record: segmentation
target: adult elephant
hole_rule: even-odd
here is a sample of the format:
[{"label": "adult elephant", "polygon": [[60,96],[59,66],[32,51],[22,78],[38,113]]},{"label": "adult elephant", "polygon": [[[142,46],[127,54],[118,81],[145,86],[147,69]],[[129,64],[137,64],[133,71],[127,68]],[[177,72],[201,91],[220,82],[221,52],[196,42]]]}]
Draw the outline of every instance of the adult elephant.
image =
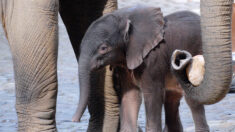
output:
[{"label": "adult elephant", "polygon": [[[58,41],[58,13],[59,11],[66,27],[75,53],[78,59],[79,53],[79,45],[84,33],[91,22],[104,14],[117,9],[117,0],[102,0],[96,1],[74,0],[0,0],[0,16],[2,24],[12,52],[14,68],[16,90],[16,108],[18,119],[18,131],[26,132],[41,131],[57,131],[55,117],[56,109],[57,87],[57,63]],[[111,131],[107,129],[117,130],[119,118],[117,110],[114,108],[118,107],[118,99],[116,95],[116,91],[113,89],[106,91],[108,89],[104,89],[102,94],[98,95],[113,104],[114,114],[110,109],[107,115],[104,114],[109,110],[101,109],[96,110],[101,112],[99,113],[91,111],[91,119],[89,125],[89,130],[93,129],[93,131]],[[91,99],[92,102],[95,109],[103,100]],[[106,72],[97,73],[98,78],[104,78]],[[103,90],[102,83],[97,82],[95,85],[100,86],[99,88]],[[104,92],[111,96],[103,97]],[[102,125],[106,122],[109,122],[106,126]]]}]

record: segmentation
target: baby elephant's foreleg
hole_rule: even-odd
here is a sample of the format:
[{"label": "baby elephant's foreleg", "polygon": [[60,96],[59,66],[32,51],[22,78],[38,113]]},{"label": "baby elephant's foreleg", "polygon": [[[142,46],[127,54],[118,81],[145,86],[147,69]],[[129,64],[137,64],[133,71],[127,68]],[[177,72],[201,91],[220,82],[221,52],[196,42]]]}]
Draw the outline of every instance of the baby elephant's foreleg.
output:
[{"label": "baby elephant's foreleg", "polygon": [[141,102],[141,97],[139,88],[133,85],[131,86],[133,87],[128,88],[125,91],[121,100],[121,108],[120,112],[121,120],[121,132],[137,132],[138,128],[137,123],[138,118],[138,114]]},{"label": "baby elephant's foreleg", "polygon": [[144,75],[142,78],[142,86],[141,86],[144,98],[145,107],[146,117],[146,132],[161,132],[162,130],[161,115],[162,109],[162,105],[164,101],[164,80],[160,79],[153,80],[149,75]]},{"label": "baby elephant's foreleg", "polygon": [[121,92],[122,94],[121,99],[120,116],[121,124],[120,131],[123,132],[137,132],[138,130],[137,119],[138,121],[138,114],[141,103],[141,93],[139,87],[136,86],[133,82],[129,72],[125,69],[119,69],[119,72],[116,72],[116,79],[119,80],[115,82],[119,84],[121,88]]}]

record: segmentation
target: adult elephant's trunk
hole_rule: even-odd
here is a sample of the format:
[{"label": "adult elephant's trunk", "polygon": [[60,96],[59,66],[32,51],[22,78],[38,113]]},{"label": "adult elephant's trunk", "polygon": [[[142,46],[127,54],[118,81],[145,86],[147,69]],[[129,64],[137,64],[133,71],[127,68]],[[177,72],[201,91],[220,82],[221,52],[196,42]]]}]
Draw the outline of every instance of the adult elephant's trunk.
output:
[{"label": "adult elephant's trunk", "polygon": [[90,59],[85,59],[81,57],[80,56],[79,65],[79,79],[80,91],[79,102],[77,107],[78,107],[74,116],[72,120],[75,122],[80,122],[80,120],[85,110],[87,105],[88,105],[88,101],[90,88],[90,71],[89,64],[88,60]]},{"label": "adult elephant's trunk", "polygon": [[221,100],[226,94],[228,92],[231,81],[232,72],[231,53],[231,17],[233,0],[201,0],[201,22],[203,49],[203,54],[205,61],[205,71],[204,80],[199,87],[194,87],[188,80],[185,71],[187,64],[184,64],[190,62],[187,56],[190,57],[190,55],[185,54],[181,52],[175,52],[172,57],[173,58],[172,63],[176,63],[171,67],[173,67],[173,71],[177,77],[183,88],[187,96],[191,98],[201,104],[212,104],[217,102]]}]

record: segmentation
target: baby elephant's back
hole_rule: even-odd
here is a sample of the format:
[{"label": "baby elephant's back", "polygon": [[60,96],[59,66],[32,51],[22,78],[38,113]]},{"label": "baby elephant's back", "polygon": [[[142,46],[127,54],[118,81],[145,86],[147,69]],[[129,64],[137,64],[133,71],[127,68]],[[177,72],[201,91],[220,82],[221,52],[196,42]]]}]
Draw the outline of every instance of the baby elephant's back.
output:
[{"label": "baby elephant's back", "polygon": [[194,13],[187,11],[180,11],[182,12],[177,12],[169,15],[164,18],[166,23],[165,28],[165,42],[167,46],[167,49],[171,51],[172,52],[176,49],[180,49],[189,51],[192,55],[200,54],[202,53],[201,44],[202,44],[201,39],[201,33],[200,20],[200,16]]}]

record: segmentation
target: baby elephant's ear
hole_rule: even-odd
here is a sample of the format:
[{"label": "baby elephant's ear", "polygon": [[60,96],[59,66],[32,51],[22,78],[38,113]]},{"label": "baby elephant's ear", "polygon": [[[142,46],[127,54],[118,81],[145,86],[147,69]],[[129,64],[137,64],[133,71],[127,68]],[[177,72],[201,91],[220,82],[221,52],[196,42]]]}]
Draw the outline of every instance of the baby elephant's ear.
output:
[{"label": "baby elephant's ear", "polygon": [[127,50],[126,55],[127,65],[129,69],[134,69],[138,67],[143,61],[143,60],[150,52],[153,49],[163,40],[164,30],[164,21],[162,13],[160,9],[161,8],[143,8],[141,9],[137,9],[131,13],[129,17],[131,23],[132,29],[131,27],[131,32],[129,32],[129,40],[127,46]]}]

